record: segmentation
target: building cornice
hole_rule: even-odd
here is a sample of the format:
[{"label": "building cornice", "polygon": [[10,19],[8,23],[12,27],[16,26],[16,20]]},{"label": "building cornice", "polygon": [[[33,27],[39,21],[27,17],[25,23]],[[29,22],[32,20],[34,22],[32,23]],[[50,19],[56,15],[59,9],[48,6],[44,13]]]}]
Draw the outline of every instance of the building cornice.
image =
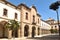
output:
[{"label": "building cornice", "polygon": [[37,13],[37,16],[41,17],[41,15]]},{"label": "building cornice", "polygon": [[22,22],[22,23],[30,25],[42,27],[39,25],[34,25],[30,23],[24,22]]},{"label": "building cornice", "polygon": [[9,2],[5,0],[0,0],[0,2],[11,7],[15,9],[18,9],[18,7]]},{"label": "building cornice", "polygon": [[32,8],[34,8],[37,13],[37,10],[35,6],[33,4]]},{"label": "building cornice", "polygon": [[42,19],[40,20],[42,21],[50,25],[50,24]]},{"label": "building cornice", "polygon": [[29,10],[31,10],[28,6],[22,3],[20,4],[16,7],[21,8],[22,6]]}]

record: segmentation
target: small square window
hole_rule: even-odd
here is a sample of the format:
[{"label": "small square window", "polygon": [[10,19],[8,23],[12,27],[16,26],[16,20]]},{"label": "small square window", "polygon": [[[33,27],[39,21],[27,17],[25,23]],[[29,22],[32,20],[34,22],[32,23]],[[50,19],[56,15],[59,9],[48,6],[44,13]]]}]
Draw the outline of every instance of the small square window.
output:
[{"label": "small square window", "polygon": [[15,19],[17,19],[17,13],[15,13]]},{"label": "small square window", "polygon": [[26,13],[26,20],[28,20],[28,13]]}]

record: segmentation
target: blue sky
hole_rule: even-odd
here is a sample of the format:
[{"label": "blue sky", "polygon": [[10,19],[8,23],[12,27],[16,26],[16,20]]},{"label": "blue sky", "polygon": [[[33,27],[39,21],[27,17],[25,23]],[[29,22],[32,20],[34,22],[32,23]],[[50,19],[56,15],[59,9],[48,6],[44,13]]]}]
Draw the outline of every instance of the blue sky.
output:
[{"label": "blue sky", "polygon": [[[56,12],[50,9],[49,8],[50,4],[53,4],[51,3],[58,1],[56,0],[6,0],[17,6],[18,5],[21,3],[23,3],[27,5],[28,7],[32,7],[30,6],[35,5],[38,12],[41,16],[42,19],[45,20],[46,20],[50,17],[56,20],[57,20],[56,13]],[[60,11],[60,7],[59,10]],[[60,17],[60,14],[59,15]],[[60,13],[60,12],[59,12],[59,13]]]}]

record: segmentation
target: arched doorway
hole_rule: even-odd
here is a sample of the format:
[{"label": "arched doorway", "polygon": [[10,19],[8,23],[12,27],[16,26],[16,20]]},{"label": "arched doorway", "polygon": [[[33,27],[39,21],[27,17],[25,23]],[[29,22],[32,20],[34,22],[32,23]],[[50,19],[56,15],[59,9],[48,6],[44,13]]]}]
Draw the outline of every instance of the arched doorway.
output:
[{"label": "arched doorway", "polygon": [[38,26],[38,35],[40,35],[40,28]]},{"label": "arched doorway", "polygon": [[24,30],[24,35],[26,38],[29,34],[29,26],[27,25],[25,25]]},{"label": "arched doorway", "polygon": [[8,37],[7,33],[8,35],[8,31],[6,27],[5,26],[7,22],[5,21],[1,21],[0,24],[0,38],[7,38]]},{"label": "arched doorway", "polygon": [[1,24],[0,25],[0,38],[3,37],[3,28]]},{"label": "arched doorway", "polygon": [[15,37],[18,37],[18,30],[19,29],[15,30]]},{"label": "arched doorway", "polygon": [[36,28],[34,27],[32,27],[32,37],[36,36],[35,35],[35,32]]},{"label": "arched doorway", "polygon": [[18,29],[14,30],[12,30],[12,37],[18,37]]}]

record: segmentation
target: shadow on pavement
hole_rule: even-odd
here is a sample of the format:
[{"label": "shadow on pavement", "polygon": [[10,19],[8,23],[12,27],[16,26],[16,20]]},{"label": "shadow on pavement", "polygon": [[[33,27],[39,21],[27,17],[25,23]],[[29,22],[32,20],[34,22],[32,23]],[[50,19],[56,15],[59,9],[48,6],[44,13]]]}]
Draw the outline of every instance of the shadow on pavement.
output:
[{"label": "shadow on pavement", "polygon": [[38,37],[31,38],[33,37],[27,38],[28,39],[34,39],[45,40],[60,40],[60,36],[58,35],[50,35],[50,36]]}]

